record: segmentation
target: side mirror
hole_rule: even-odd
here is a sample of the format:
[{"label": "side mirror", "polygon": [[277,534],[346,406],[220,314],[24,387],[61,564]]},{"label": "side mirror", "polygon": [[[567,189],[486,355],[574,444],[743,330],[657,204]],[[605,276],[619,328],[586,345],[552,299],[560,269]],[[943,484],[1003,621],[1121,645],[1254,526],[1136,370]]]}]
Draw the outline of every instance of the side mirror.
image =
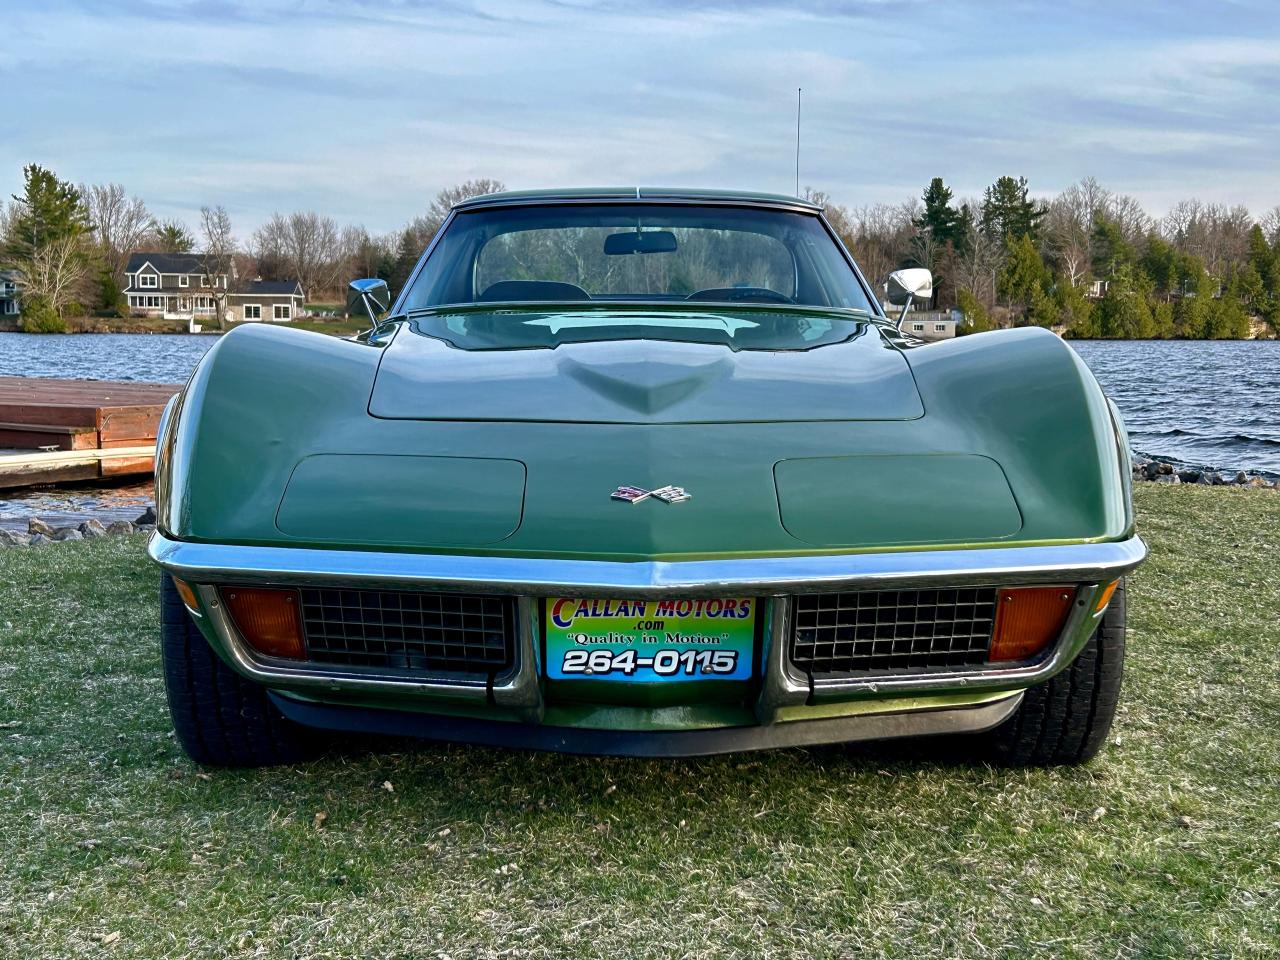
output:
[{"label": "side mirror", "polygon": [[924,300],[932,297],[933,287],[933,278],[930,270],[922,268],[910,268],[895,271],[888,276],[887,291],[889,301],[896,305],[907,305],[913,300]]},{"label": "side mirror", "polygon": [[348,287],[347,308],[348,315],[367,314],[375,330],[379,327],[381,317],[390,309],[391,299],[389,288],[385,280],[374,278],[352,280]]},{"label": "side mirror", "polygon": [[933,278],[930,270],[923,268],[909,268],[895,271],[890,274],[886,286],[888,298],[891,303],[903,306],[897,321],[897,326],[900,330],[913,300],[928,300],[933,294]]}]

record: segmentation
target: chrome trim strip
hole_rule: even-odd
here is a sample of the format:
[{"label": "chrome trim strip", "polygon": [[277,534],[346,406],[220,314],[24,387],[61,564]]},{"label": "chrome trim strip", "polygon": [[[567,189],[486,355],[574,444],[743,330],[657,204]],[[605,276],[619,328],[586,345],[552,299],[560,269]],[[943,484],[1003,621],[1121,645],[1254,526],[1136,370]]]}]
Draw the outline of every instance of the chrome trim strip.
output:
[{"label": "chrome trim strip", "polygon": [[765,595],[934,584],[954,586],[1100,581],[1119,577],[1142,562],[1148,552],[1140,537],[1105,543],[693,561],[642,561],[632,562],[500,557],[211,544],[172,540],[156,530],[148,543],[148,555],[170,573],[197,583],[341,584],[446,591],[478,591],[525,596],[669,597],[746,593]]},{"label": "chrome trim strip", "polygon": [[809,214],[822,213],[823,207],[801,198],[773,197],[761,196],[757,197],[724,195],[665,194],[658,190],[638,188],[635,193],[613,193],[506,197],[501,195],[470,198],[459,202],[450,211],[465,212],[481,209],[493,209],[534,206],[622,205],[685,206],[727,206],[791,211]]},{"label": "chrome trim strip", "polygon": [[788,655],[790,647],[791,599],[788,595],[769,598],[767,619],[764,634],[764,648],[761,655],[762,681],[760,693],[754,706],[754,712],[758,721],[765,724],[777,722],[780,709],[804,705],[810,696],[807,680],[797,681],[788,671]]}]

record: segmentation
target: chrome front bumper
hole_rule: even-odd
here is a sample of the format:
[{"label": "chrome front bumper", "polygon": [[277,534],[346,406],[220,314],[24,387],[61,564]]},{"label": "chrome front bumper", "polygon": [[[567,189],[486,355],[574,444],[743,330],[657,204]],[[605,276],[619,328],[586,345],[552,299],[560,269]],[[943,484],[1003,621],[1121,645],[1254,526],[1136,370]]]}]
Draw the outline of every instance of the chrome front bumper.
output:
[{"label": "chrome front bumper", "polygon": [[[274,689],[311,697],[371,695],[421,703],[460,701],[487,708],[510,719],[541,723],[545,709],[540,655],[538,601],[542,596],[651,597],[750,595],[766,597],[762,684],[752,712],[758,725],[828,717],[872,700],[884,702],[884,711],[962,707],[1000,700],[1053,676],[1075,658],[1103,616],[1094,606],[1100,587],[1141,564],[1147,549],[1138,537],[1118,542],[983,549],[637,563],[234,546],[176,541],[156,532],[149,542],[148,553],[163,569],[195,586],[201,607],[197,617],[203,632],[226,662],[243,675]],[[246,644],[219,599],[217,585],[224,584],[324,585],[517,595],[519,618],[515,669],[490,683],[464,682],[446,677],[388,675],[341,668],[304,667],[285,661],[263,659]],[[1038,584],[1076,585],[1078,596],[1060,637],[1043,658],[1029,665],[900,676],[813,681],[791,669],[787,656],[792,594],[939,586]]]}]

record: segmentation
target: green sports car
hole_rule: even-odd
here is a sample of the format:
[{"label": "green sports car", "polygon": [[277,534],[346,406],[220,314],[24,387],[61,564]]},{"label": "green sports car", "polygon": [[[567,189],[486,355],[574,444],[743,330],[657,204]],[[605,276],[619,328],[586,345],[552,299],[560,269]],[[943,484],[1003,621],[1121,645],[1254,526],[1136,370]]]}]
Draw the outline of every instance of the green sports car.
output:
[{"label": "green sports car", "polygon": [[467,200],[453,210],[392,305],[384,281],[353,282],[351,307],[368,313],[372,329],[349,341],[265,324],[237,328],[210,350],[164,415],[157,453],[158,522],[149,553],[162,569],[162,639],[168,700],[179,742],[201,764],[285,763],[317,752],[329,731],[374,732],[592,754],[682,755],[917,735],[952,735],[967,754],[1017,764],[1081,763],[1100,750],[1117,704],[1124,656],[1125,576],[1147,552],[1134,530],[1127,440],[1118,414],[1074,351],[1044,329],[1015,329],[926,343],[898,329],[910,303],[932,290],[927,270],[900,270],[887,280],[893,319],[815,205],[780,196],[636,188],[499,194]]}]

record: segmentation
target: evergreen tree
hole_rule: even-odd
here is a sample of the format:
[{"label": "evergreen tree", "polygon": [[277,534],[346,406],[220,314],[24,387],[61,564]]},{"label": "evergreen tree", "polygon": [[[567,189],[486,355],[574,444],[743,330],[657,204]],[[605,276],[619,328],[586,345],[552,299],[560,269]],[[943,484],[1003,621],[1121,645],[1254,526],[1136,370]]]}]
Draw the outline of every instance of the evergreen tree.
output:
[{"label": "evergreen tree", "polygon": [[958,211],[954,233],[953,245],[957,254],[963,256],[970,255],[970,240],[975,232],[975,219],[973,211],[967,203],[961,205]]},{"label": "evergreen tree", "polygon": [[1025,177],[1015,178],[1008,176],[1002,176],[984,192],[982,215],[982,228],[987,235],[999,239],[1010,238],[1015,241],[1029,236],[1033,241],[1037,238],[1039,223],[1049,210],[1047,206],[1029,198],[1027,181]]},{"label": "evergreen tree", "polygon": [[1241,279],[1244,293],[1250,299],[1253,309],[1264,317],[1280,334],[1280,236],[1274,247],[1269,245],[1261,227],[1255,224],[1249,233],[1249,259],[1245,270],[1251,270],[1257,277],[1256,283],[1252,275]]},{"label": "evergreen tree", "polygon": [[1031,292],[1027,310],[1027,324],[1050,328],[1057,325],[1060,321],[1060,314],[1052,297],[1046,293],[1042,286],[1035,286]]},{"label": "evergreen tree", "polygon": [[392,298],[398,297],[423,251],[424,247],[419,233],[412,226],[403,231],[399,243],[388,281]]},{"label": "evergreen tree", "polygon": [[1099,216],[1096,220],[1092,236],[1093,260],[1091,265],[1094,276],[1103,279],[1110,279],[1119,269],[1131,267],[1136,262],[1136,255],[1132,246],[1127,240],[1120,226],[1112,220]]},{"label": "evergreen tree", "polygon": [[1250,321],[1241,301],[1239,279],[1233,276],[1217,299],[1212,301],[1208,313],[1208,322],[1209,336],[1213,339],[1244,339],[1250,335]]},{"label": "evergreen tree", "polygon": [[1174,310],[1173,304],[1165,300],[1154,304],[1151,310],[1153,325],[1151,336],[1157,339],[1171,339],[1175,333]]},{"label": "evergreen tree", "polygon": [[61,180],[49,170],[32,163],[24,168],[24,193],[15,197],[16,211],[9,219],[0,258],[20,275],[21,321],[24,330],[57,331],[65,329],[63,320],[66,310],[79,302],[84,285],[91,275],[91,261],[87,240],[91,229],[88,210],[79,190],[71,183]]},{"label": "evergreen tree", "polygon": [[1262,277],[1256,268],[1253,262],[1248,262],[1234,271],[1233,276],[1237,283],[1239,294],[1242,301],[1252,310],[1259,313],[1265,312],[1268,298],[1268,294]]},{"label": "evergreen tree", "polygon": [[1217,286],[1197,257],[1187,256],[1182,258],[1179,270],[1179,287],[1181,295],[1174,309],[1174,320],[1176,336],[1186,339],[1206,339],[1210,333],[1210,311]]},{"label": "evergreen tree", "polygon": [[1260,225],[1254,224],[1249,233],[1249,261],[1264,280],[1273,284],[1278,278],[1275,274],[1275,268],[1280,265],[1280,258],[1276,255],[1280,253],[1280,239],[1275,249],[1270,246]]},{"label": "evergreen tree", "polygon": [[152,242],[157,246],[157,252],[174,254],[191,252],[195,246],[195,239],[181,221],[175,220],[168,220],[157,224],[152,236]]},{"label": "evergreen tree", "polygon": [[997,280],[997,292],[1012,306],[1029,307],[1037,296],[1043,297],[1050,278],[1042,257],[1030,236],[1026,235],[1009,242],[1006,260]]},{"label": "evergreen tree", "polygon": [[104,313],[113,314],[118,317],[128,316],[128,299],[110,266],[104,265],[99,270],[97,280],[98,284],[97,299],[100,308]]},{"label": "evergreen tree", "polygon": [[24,166],[24,194],[12,197],[19,207],[10,224],[5,241],[5,257],[12,262],[29,260],[51,244],[83,236],[90,229],[88,209],[79,190],[69,182],[60,180],[52,171],[35,164]]},{"label": "evergreen tree", "polygon": [[957,305],[964,315],[965,322],[958,332],[963,334],[985,332],[992,329],[991,319],[987,311],[978,298],[968,288],[961,288],[957,294]]},{"label": "evergreen tree", "polygon": [[934,177],[923,194],[924,212],[912,222],[920,231],[928,233],[932,240],[939,246],[948,244],[958,249],[963,234],[959,232],[961,227],[961,213],[951,206],[952,192],[945,184],[941,177]]},{"label": "evergreen tree", "polygon": [[1153,283],[1155,292],[1166,299],[1170,297],[1177,285],[1177,250],[1157,233],[1153,231],[1147,237],[1145,250],[1140,261],[1142,269]]},{"label": "evergreen tree", "polygon": [[1145,339],[1153,336],[1156,327],[1143,285],[1130,266],[1126,265],[1118,268],[1110,282],[1106,293],[1096,308],[1099,336],[1111,339]]},{"label": "evergreen tree", "polygon": [[1054,301],[1058,317],[1058,322],[1065,326],[1067,335],[1080,337],[1096,335],[1092,330],[1092,304],[1084,295],[1082,289],[1068,282],[1060,281],[1054,287]]},{"label": "evergreen tree", "polygon": [[1271,297],[1267,306],[1263,312],[1263,317],[1266,322],[1271,328],[1274,336],[1280,337],[1280,297]]}]

